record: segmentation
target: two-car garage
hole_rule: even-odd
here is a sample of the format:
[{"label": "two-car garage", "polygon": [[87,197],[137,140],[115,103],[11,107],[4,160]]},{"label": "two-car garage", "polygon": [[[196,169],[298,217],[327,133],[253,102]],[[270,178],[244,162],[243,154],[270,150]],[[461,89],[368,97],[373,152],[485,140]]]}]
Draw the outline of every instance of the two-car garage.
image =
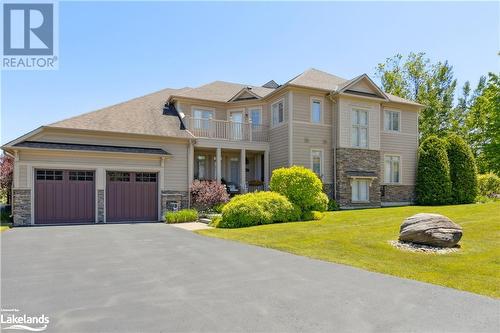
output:
[{"label": "two-car garage", "polygon": [[[96,172],[87,170],[70,170],[34,169],[34,220],[35,224],[59,224],[82,223],[94,223],[96,219]],[[158,217],[158,174],[153,172],[106,171],[105,210],[106,222],[137,221],[156,221]]]}]

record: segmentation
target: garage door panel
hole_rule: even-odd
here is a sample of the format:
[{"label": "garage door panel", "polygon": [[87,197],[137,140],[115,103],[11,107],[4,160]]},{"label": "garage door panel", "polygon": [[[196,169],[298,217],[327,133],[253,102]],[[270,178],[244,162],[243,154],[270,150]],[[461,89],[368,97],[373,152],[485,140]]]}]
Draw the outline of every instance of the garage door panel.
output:
[{"label": "garage door panel", "polygon": [[65,223],[90,223],[95,221],[95,184],[93,171],[57,170],[35,170],[35,224],[42,224]]},{"label": "garage door panel", "polygon": [[158,194],[157,189],[157,173],[119,172],[109,171],[107,175],[106,209],[107,221],[111,222],[126,221],[153,221],[157,220],[157,198]]}]

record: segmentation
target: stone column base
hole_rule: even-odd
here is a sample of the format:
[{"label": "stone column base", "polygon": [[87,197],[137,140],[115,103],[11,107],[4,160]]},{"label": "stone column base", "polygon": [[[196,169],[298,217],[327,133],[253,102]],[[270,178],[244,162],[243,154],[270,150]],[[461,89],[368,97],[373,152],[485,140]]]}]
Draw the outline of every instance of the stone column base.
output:
[{"label": "stone column base", "polygon": [[181,209],[188,208],[189,201],[188,192],[182,191],[161,191],[161,219],[164,220],[164,216],[167,211],[171,211]]},{"label": "stone column base", "polygon": [[12,206],[13,222],[14,226],[22,226],[31,225],[31,189],[12,189]]},{"label": "stone column base", "polygon": [[100,223],[104,223],[105,219],[105,194],[103,189],[97,191],[97,205],[98,213],[97,222]]}]

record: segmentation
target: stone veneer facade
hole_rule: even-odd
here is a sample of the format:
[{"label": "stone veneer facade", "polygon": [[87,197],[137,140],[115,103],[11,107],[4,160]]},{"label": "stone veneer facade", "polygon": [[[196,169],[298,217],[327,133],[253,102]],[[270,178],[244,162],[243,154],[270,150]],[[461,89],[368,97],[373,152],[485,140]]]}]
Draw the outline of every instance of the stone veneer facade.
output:
[{"label": "stone veneer facade", "polygon": [[415,185],[381,185],[381,201],[384,203],[388,202],[391,203],[413,203],[415,200]]},{"label": "stone veneer facade", "polygon": [[161,217],[163,221],[164,216],[167,211],[172,210],[170,203],[176,202],[180,205],[179,209],[188,208],[189,202],[188,192],[182,191],[161,191]]},{"label": "stone veneer facade", "polygon": [[105,217],[105,193],[103,189],[97,191],[98,219],[98,223],[104,223]]},{"label": "stone veneer facade", "polygon": [[12,189],[12,213],[14,218],[12,223],[16,226],[22,226],[31,225],[31,189]]},{"label": "stone veneer facade", "polygon": [[[380,152],[376,150],[345,148],[338,148],[336,151],[336,173],[335,177],[337,186],[336,191],[336,196],[338,204],[343,208],[380,207],[381,203],[380,188]],[[374,178],[369,189],[369,202],[365,203],[360,203],[352,202],[351,197],[352,192],[351,185],[352,178],[348,178],[348,171],[355,171],[370,172],[374,174]]]}]

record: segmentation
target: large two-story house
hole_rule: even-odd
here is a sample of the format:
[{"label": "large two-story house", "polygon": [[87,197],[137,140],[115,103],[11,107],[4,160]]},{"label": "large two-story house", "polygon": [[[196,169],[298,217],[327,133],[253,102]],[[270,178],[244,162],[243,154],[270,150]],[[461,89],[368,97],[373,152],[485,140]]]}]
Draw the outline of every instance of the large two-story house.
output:
[{"label": "large two-story house", "polygon": [[280,167],[299,165],[312,169],[323,181],[325,192],[344,208],[371,207],[411,203],[414,197],[418,135],[418,113],[422,105],[384,92],[365,74],[349,80],[314,69],[310,69],[283,84],[271,81],[261,86],[255,86],[217,81],[196,88],[166,89],[116,105],[41,127],[3,146],[4,151],[15,159],[13,193],[13,212],[15,225],[66,223],[90,223],[161,220],[166,210],[189,206],[189,188],[194,179],[205,179],[226,183],[234,191],[245,192],[266,188],[273,170]]}]

